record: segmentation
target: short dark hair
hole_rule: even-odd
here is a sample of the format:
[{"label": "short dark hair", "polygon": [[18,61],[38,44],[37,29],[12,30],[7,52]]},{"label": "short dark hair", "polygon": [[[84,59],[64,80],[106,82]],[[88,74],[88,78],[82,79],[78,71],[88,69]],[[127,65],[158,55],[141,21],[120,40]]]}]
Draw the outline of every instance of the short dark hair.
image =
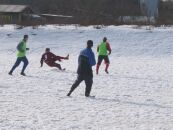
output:
[{"label": "short dark hair", "polygon": [[92,40],[88,40],[87,43],[87,47],[90,47],[90,49],[93,45],[93,41]]},{"label": "short dark hair", "polygon": [[46,50],[46,52],[51,50],[49,49],[51,48],[46,48],[45,52]]},{"label": "short dark hair", "polygon": [[105,36],[103,39],[103,42],[106,42],[107,40],[107,38]]},{"label": "short dark hair", "polygon": [[24,35],[24,39],[28,38],[28,35]]}]

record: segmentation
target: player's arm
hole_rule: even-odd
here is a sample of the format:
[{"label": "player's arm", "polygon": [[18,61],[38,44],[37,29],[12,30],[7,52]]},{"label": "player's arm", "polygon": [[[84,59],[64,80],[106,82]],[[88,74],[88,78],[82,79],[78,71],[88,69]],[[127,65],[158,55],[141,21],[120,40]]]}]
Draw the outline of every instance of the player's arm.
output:
[{"label": "player's arm", "polygon": [[109,56],[111,54],[112,50],[109,43],[107,41],[106,46],[106,47],[109,52]]},{"label": "player's arm", "polygon": [[42,55],[40,62],[42,68],[43,64],[43,63],[45,59],[44,55]]}]

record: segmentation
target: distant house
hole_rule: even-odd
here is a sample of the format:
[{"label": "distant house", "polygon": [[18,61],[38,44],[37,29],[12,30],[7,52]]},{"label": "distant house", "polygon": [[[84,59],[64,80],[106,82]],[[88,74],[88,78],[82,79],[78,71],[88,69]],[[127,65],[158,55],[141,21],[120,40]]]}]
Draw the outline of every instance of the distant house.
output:
[{"label": "distant house", "polygon": [[10,23],[14,24],[16,23],[20,23],[27,19],[28,16],[33,13],[33,11],[29,6],[25,5],[0,5],[0,22],[5,23]]}]

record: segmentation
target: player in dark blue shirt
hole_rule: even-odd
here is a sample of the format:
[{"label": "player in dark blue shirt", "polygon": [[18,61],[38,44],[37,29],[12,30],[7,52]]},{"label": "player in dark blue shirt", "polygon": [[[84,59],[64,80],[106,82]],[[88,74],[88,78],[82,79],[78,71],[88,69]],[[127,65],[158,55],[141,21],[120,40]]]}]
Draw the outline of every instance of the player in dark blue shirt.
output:
[{"label": "player in dark blue shirt", "polygon": [[95,58],[95,56],[91,48],[93,47],[93,42],[92,40],[88,40],[87,43],[87,48],[81,51],[79,56],[78,59],[78,67],[77,72],[78,76],[77,79],[72,86],[71,89],[67,95],[68,96],[70,96],[73,91],[78,87],[80,83],[84,80],[86,85],[85,94],[86,97],[89,97],[90,95],[91,90],[93,82],[93,76],[92,65],[93,67],[96,63]]}]

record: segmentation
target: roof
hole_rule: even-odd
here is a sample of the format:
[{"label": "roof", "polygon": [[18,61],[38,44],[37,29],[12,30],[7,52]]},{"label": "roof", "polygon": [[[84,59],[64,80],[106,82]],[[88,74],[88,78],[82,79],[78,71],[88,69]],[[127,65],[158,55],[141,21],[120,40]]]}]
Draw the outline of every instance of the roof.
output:
[{"label": "roof", "polygon": [[25,9],[29,7],[26,5],[0,5],[0,12],[5,12],[9,13],[10,12],[17,13],[21,12]]}]

